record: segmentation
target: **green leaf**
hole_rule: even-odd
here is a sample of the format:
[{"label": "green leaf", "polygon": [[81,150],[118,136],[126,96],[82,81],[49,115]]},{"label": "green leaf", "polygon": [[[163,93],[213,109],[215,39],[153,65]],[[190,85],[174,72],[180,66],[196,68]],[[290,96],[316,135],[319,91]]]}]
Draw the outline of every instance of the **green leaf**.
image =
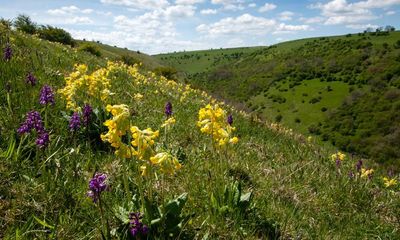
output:
[{"label": "green leaf", "polygon": [[47,223],[46,222],[39,219],[35,216],[32,217],[40,224],[45,227],[50,229],[54,229],[54,226],[52,226]]}]

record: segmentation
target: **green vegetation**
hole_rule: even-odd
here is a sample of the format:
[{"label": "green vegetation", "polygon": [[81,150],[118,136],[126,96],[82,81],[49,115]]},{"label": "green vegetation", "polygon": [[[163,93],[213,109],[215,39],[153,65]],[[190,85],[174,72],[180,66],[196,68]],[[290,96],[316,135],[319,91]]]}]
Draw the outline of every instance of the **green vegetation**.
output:
[{"label": "green vegetation", "polygon": [[[214,96],[230,101],[262,118],[281,121],[286,125],[305,134],[311,133],[322,135],[322,140],[328,140],[342,150],[368,157],[387,165],[387,167],[400,169],[398,147],[400,143],[398,122],[399,116],[397,109],[399,102],[396,92],[400,87],[400,32],[394,32],[392,27],[388,26],[384,29],[356,34],[349,34],[345,36],[324,37],[296,40],[275,45],[265,48],[247,49],[248,55],[240,55],[240,49],[235,52],[231,49],[226,50],[228,54],[224,54],[224,50],[216,50],[222,59],[201,71],[196,69],[198,65],[204,67],[202,62],[196,63],[196,52],[170,54],[162,58],[165,63],[186,72],[186,80],[197,87],[212,92]],[[339,128],[343,128],[344,118],[347,125],[345,131],[338,131]],[[226,57],[234,54],[242,56],[238,59]],[[370,114],[365,114],[364,105]],[[179,59],[179,63],[170,60]],[[383,96],[390,95],[389,100]],[[213,51],[207,51],[211,56]],[[183,54],[188,57],[182,59]],[[380,143],[378,148],[375,142]],[[364,97],[353,97],[359,95]]]},{"label": "green vegetation", "polygon": [[[141,222],[149,227],[148,239],[292,239],[296,238],[317,239],[366,239],[370,238],[397,239],[400,233],[400,210],[399,185],[385,187],[382,178],[387,173],[370,161],[364,161],[362,167],[375,169],[374,175],[366,175],[355,168],[358,158],[348,157],[338,163],[330,158],[335,149],[328,147],[321,148],[305,138],[286,129],[270,126],[257,119],[255,114],[248,115],[222,105],[233,117],[234,134],[240,138],[238,143],[219,150],[213,145],[210,137],[202,133],[197,125],[199,110],[211,101],[207,95],[183,85],[155,77],[144,69],[131,68],[131,72],[126,71],[126,66],[119,68],[107,67],[107,59],[63,45],[45,41],[30,35],[0,27],[0,47],[4,54],[0,60],[0,104],[0,239],[132,239],[129,229],[133,227],[128,218],[131,212],[142,212]],[[128,104],[128,122],[142,129],[161,129],[151,151],[168,151],[177,158],[182,167],[172,175],[164,174],[154,165],[157,174],[142,176],[139,169],[144,162],[135,157],[125,158],[115,156],[113,148],[99,136],[108,132],[104,122],[112,117],[105,103],[83,91],[81,100],[93,106],[93,112],[88,125],[71,130],[73,111],[66,108],[66,102],[58,91],[66,86],[66,79],[72,73],[79,76],[74,69],[74,64],[87,64],[89,74],[100,68],[111,70],[107,74],[112,92],[107,100],[111,104]],[[42,149],[36,140],[39,132],[20,134],[16,131],[25,120],[27,112],[35,110],[43,117],[43,124],[50,136],[50,143]],[[90,180],[99,172],[108,174],[107,186],[95,202],[87,195]],[[39,104],[40,91],[47,84],[55,91],[55,105]],[[176,123],[168,131],[159,127],[165,120],[164,107],[169,100]],[[385,101],[396,98],[397,91],[386,94]],[[333,94],[339,87],[330,82]],[[82,79],[97,83],[86,75]],[[301,83],[292,88],[302,88]],[[131,140],[122,139],[126,145]],[[309,91],[310,100],[315,96]],[[90,77],[102,75],[98,72]]]}]

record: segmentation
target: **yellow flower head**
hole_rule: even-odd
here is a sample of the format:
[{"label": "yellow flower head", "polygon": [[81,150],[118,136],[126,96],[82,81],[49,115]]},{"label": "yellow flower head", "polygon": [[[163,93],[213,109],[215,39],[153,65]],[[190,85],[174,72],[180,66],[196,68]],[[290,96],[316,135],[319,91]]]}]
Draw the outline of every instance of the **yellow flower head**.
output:
[{"label": "yellow flower head", "polygon": [[395,178],[391,179],[390,179],[387,177],[383,177],[384,184],[386,188],[388,188],[392,186],[396,186],[398,182],[397,181]]},{"label": "yellow flower head", "polygon": [[331,159],[334,161],[338,160],[343,161],[345,159],[346,155],[342,153],[340,151],[336,153],[331,155]]},{"label": "yellow flower head", "polygon": [[130,129],[132,135],[132,139],[131,143],[132,145],[135,149],[136,155],[141,159],[145,156],[146,152],[147,149],[155,143],[154,140],[155,139],[159,136],[159,131],[154,131],[150,128],[144,129],[146,130],[141,130],[136,126],[132,126]]},{"label": "yellow flower head", "polygon": [[167,119],[161,126],[162,128],[171,126],[175,124],[176,122],[175,118],[173,117],[171,117]]},{"label": "yellow flower head", "polygon": [[374,172],[374,170],[372,169],[368,169],[362,168],[361,171],[361,177],[364,178],[368,178],[372,176]]},{"label": "yellow flower head", "polygon": [[151,163],[159,167],[161,171],[161,172],[166,173],[172,175],[174,174],[176,170],[178,170],[182,167],[177,158],[172,155],[169,153],[165,152],[161,152],[150,158]]}]

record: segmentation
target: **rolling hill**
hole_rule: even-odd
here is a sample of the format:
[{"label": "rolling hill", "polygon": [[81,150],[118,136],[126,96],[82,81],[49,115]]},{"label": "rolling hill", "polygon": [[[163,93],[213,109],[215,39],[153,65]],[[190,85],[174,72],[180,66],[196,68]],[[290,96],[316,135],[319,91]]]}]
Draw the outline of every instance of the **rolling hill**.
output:
[{"label": "rolling hill", "polygon": [[[4,50],[0,62],[0,182],[0,239],[290,239],[366,239],[370,238],[397,239],[400,233],[400,205],[398,175],[389,174],[371,161],[339,153],[335,147],[317,145],[315,141],[278,124],[268,122],[219,101],[203,91],[153,73],[137,64],[129,65],[107,59],[118,49],[100,45],[104,52],[99,56],[64,45],[43,40],[31,35],[11,30],[0,24],[0,49]],[[250,64],[248,59],[273,49],[260,49],[243,58],[243,64]],[[224,85],[224,81],[217,81],[209,85],[211,90]],[[263,92],[259,91],[247,98],[256,97]],[[232,92],[232,99],[241,98]],[[332,85],[333,93],[339,86]]]},{"label": "rolling hill", "polygon": [[[157,55],[164,63],[183,71],[187,68],[186,81],[202,89],[209,91],[215,96],[233,103],[256,114],[261,118],[279,122],[302,133],[319,135],[323,141],[329,141],[342,150],[375,160],[391,168],[399,169],[400,155],[399,156],[400,135],[399,127],[400,117],[398,109],[400,105],[400,32],[378,32],[351,34],[340,36],[304,39],[282,43],[264,48],[246,48],[246,53],[240,49],[215,50]],[[207,58],[207,68],[197,68],[196,58],[203,62],[206,54],[215,58]],[[206,64],[201,62],[201,66]]]}]

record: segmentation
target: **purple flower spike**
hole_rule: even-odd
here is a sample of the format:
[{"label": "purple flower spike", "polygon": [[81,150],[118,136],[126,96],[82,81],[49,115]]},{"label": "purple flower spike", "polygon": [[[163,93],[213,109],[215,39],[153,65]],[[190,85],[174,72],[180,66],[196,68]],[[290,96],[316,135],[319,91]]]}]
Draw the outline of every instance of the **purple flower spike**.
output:
[{"label": "purple flower spike", "polygon": [[356,165],[356,169],[358,173],[359,172],[360,174],[362,166],[363,165],[363,161],[361,160],[359,160]]},{"label": "purple flower spike", "polygon": [[11,47],[9,43],[7,43],[6,47],[4,49],[4,55],[3,57],[5,61],[10,61],[13,53]]},{"label": "purple flower spike", "polygon": [[89,189],[90,189],[87,194],[90,198],[91,197],[94,203],[98,203],[97,202],[100,197],[101,192],[105,191],[107,188],[107,182],[106,184],[107,179],[107,175],[103,173],[96,173],[93,178],[89,181]]},{"label": "purple flower spike", "polygon": [[47,132],[44,131],[40,133],[37,138],[36,143],[39,147],[40,148],[45,148],[49,143],[50,142],[49,135]]},{"label": "purple flower spike", "polygon": [[233,116],[230,114],[227,119],[227,123],[230,125],[234,124],[233,123]]},{"label": "purple flower spike", "polygon": [[32,111],[27,113],[25,122],[23,123],[17,131],[20,134],[28,133],[31,132],[32,129],[34,129],[39,133],[43,132],[44,130],[43,122],[39,112],[36,111]]},{"label": "purple flower spike", "polygon": [[30,72],[29,72],[26,78],[26,83],[32,85],[30,86],[35,86],[37,81],[37,80],[34,75]]},{"label": "purple flower spike", "polygon": [[172,109],[172,104],[169,102],[167,102],[165,106],[165,114],[168,118],[169,117],[173,114]]},{"label": "purple flower spike", "polygon": [[353,171],[350,171],[349,174],[349,178],[352,179],[354,178],[354,174]]},{"label": "purple flower spike", "polygon": [[75,131],[79,129],[81,124],[81,121],[80,116],[78,112],[74,112],[71,118],[69,123],[69,127],[71,131]]},{"label": "purple flower spike", "polygon": [[84,108],[83,109],[83,124],[86,126],[88,126],[90,122],[92,113],[93,113],[92,107],[89,104],[85,104]]},{"label": "purple flower spike", "polygon": [[336,166],[339,168],[341,165],[341,160],[337,159],[336,160]]},{"label": "purple flower spike", "polygon": [[53,91],[51,87],[47,85],[43,86],[40,92],[40,96],[39,103],[43,105],[49,104],[54,105],[54,95]]},{"label": "purple flower spike", "polygon": [[148,229],[147,225],[145,225],[140,221],[142,217],[139,211],[136,213],[131,213],[129,217],[130,221],[131,229],[130,227],[130,232],[133,237],[138,236],[143,236],[147,235],[149,229]]}]

